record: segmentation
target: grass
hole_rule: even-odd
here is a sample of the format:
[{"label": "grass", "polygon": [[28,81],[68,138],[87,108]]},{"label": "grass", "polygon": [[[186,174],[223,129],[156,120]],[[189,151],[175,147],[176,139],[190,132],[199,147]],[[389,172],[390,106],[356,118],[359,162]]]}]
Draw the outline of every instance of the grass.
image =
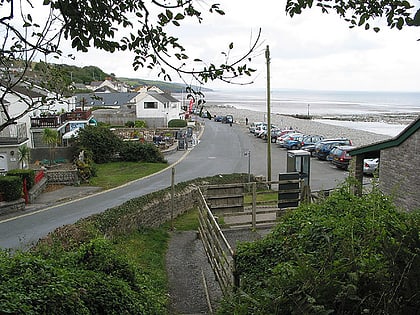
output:
[{"label": "grass", "polygon": [[109,162],[111,163],[97,164],[95,165],[96,169],[96,176],[90,179],[88,185],[93,186],[101,187],[104,189],[109,189],[120,186],[131,181],[145,177],[152,174],[156,173],[165,168],[169,165],[165,163],[154,163],[132,162]]},{"label": "grass", "polygon": [[[158,228],[143,228],[130,234],[119,236],[114,240],[115,248],[120,254],[124,256],[141,270],[149,275],[153,280],[153,286],[157,290],[156,294],[167,297],[168,285],[168,280],[165,263],[166,261],[166,253],[170,239],[171,222],[168,222]],[[173,224],[176,231],[183,231],[198,230],[198,209],[193,209],[175,219]]]}]

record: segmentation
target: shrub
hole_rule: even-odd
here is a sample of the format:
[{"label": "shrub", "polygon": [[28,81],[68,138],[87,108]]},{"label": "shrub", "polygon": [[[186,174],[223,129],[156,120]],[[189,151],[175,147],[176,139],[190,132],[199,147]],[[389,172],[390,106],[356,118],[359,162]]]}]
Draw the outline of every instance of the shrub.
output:
[{"label": "shrub", "polygon": [[135,123],[132,121],[127,121],[125,124],[125,126],[131,128],[135,126]]},{"label": "shrub", "polygon": [[164,156],[154,144],[147,143],[133,142],[123,142],[119,153],[120,157],[123,161],[129,161],[134,162],[138,161],[154,163],[160,163],[165,162]]},{"label": "shrub", "polygon": [[86,182],[92,177],[96,176],[96,168],[93,162],[93,160],[92,156],[93,156],[92,152],[88,150],[84,150],[84,155],[83,159],[75,158],[74,163],[76,166],[78,171],[78,175],[82,180],[82,181]]},{"label": "shrub", "polygon": [[417,314],[420,309],[420,300],[418,299],[420,270],[419,234],[420,230],[420,212],[408,213],[399,212],[388,198],[375,191],[366,196],[358,197],[351,194],[348,188],[343,188],[319,204],[304,205],[284,216],[271,234],[261,241],[241,244],[237,251],[237,265],[241,278],[241,289],[245,292],[234,299],[224,301],[221,313],[250,314],[390,314]]},{"label": "shrub", "polygon": [[13,201],[22,198],[22,181],[21,177],[15,176],[0,176],[0,191],[3,195],[3,199],[6,201]]},{"label": "shrub", "polygon": [[178,119],[173,119],[168,122],[168,127],[173,128],[182,128],[187,126],[187,122],[186,120]]},{"label": "shrub", "polygon": [[80,129],[78,136],[77,143],[80,150],[88,150],[94,153],[92,157],[95,163],[105,163],[111,161],[115,155],[118,151],[122,144],[122,140],[117,137],[109,128],[101,126],[87,126],[84,128]]},{"label": "shrub", "polygon": [[26,169],[15,169],[7,172],[6,176],[17,176],[21,178],[22,184],[26,178],[26,187],[28,190],[30,189],[34,186],[35,182],[35,172],[34,170]]},{"label": "shrub", "polygon": [[141,120],[136,120],[134,126],[134,127],[139,128],[146,128],[147,126],[146,122]]}]

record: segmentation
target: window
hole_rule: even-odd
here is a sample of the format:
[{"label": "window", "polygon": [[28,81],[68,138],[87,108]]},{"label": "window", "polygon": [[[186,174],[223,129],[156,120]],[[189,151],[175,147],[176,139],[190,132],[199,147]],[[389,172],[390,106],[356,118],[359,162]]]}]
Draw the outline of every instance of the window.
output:
[{"label": "window", "polygon": [[156,102],[144,102],[144,109],[157,109],[158,107],[158,103]]}]

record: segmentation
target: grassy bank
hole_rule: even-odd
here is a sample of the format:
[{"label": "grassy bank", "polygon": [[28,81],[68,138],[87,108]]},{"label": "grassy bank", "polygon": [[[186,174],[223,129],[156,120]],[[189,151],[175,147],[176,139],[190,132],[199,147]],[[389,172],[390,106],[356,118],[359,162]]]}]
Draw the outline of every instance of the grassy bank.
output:
[{"label": "grassy bank", "polygon": [[109,162],[111,163],[97,164],[95,165],[96,171],[96,176],[90,179],[87,185],[92,186],[102,187],[104,189],[108,189],[120,186],[131,181],[139,179],[156,173],[169,166],[165,163],[153,163],[131,162]]}]

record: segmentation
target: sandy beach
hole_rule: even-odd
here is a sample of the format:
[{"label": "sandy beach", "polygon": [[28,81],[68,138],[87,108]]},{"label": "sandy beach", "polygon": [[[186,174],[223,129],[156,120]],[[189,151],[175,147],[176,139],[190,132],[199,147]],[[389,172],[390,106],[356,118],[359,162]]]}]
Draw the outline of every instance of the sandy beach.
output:
[{"label": "sandy beach", "polygon": [[[327,138],[340,137],[346,137],[352,140],[355,146],[362,146],[371,144],[377,142],[386,140],[391,138],[391,136],[360,130],[350,128],[341,126],[335,126],[307,119],[301,119],[285,115],[275,114],[271,114],[271,124],[275,125],[280,128],[287,128],[292,127],[305,134],[322,135]],[[217,115],[223,116],[229,114],[233,115],[234,119],[234,123],[244,125],[247,117],[249,122],[266,121],[265,113],[244,109],[239,109],[230,106],[211,105],[206,107],[206,108],[212,116]]]}]

